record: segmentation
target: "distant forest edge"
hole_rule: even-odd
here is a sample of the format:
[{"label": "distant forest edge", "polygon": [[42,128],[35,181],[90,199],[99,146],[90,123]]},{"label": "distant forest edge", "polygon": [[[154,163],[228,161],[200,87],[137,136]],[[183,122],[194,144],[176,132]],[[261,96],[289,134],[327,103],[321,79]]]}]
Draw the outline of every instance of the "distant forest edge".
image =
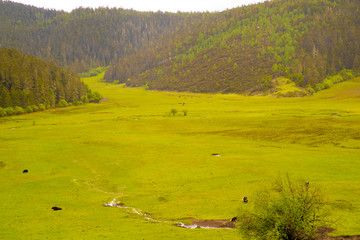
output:
[{"label": "distant forest edge", "polygon": [[[345,80],[358,73],[360,66],[360,0],[274,0],[215,13],[182,13],[142,12],[112,8],[79,8],[70,13],[59,11],[42,9],[8,1],[0,1],[0,45],[19,49],[26,53],[48,60],[53,60],[58,65],[71,68],[76,72],[87,72],[99,66],[108,66],[104,77],[107,82],[126,83],[127,86],[145,86],[150,89],[179,91],[237,93],[253,94],[276,91],[275,78],[286,77],[310,93],[326,88],[330,84]],[[82,75],[86,76],[95,72]]]},{"label": "distant forest edge", "polygon": [[100,94],[92,91],[81,81],[79,76],[70,69],[65,70],[64,68],[58,66],[53,62],[47,62],[38,58],[29,55],[25,55],[14,49],[9,49],[4,47],[0,49],[0,117],[40,111],[50,108],[57,107],[64,107],[70,104],[79,105],[90,102],[98,102],[103,98]]}]

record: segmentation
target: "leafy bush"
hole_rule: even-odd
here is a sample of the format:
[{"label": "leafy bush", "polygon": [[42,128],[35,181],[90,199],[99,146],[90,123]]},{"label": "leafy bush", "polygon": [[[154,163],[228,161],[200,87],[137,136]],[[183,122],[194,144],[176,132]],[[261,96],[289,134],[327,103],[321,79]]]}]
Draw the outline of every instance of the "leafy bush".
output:
[{"label": "leafy bush", "polygon": [[170,113],[173,117],[174,116],[176,115],[178,111],[175,109],[171,109]]},{"label": "leafy bush", "polygon": [[28,107],[25,107],[24,111],[26,112],[24,113],[29,113],[33,112],[33,108],[31,106],[27,106]]},{"label": "leafy bush", "polygon": [[39,110],[42,111],[46,110],[46,108],[44,104],[39,104]]},{"label": "leafy bush", "polygon": [[308,86],[307,91],[310,93],[308,94],[313,94],[315,91],[313,88],[309,87]]},{"label": "leafy bush", "polygon": [[7,116],[11,116],[15,114],[14,108],[12,107],[7,107],[9,108],[5,108],[5,111]]},{"label": "leafy bush", "polygon": [[25,110],[21,107],[18,106],[14,107],[14,114],[18,115],[26,113],[25,112]]},{"label": "leafy bush", "polygon": [[88,94],[87,95],[89,102],[99,103],[102,99],[103,97],[97,92],[93,92],[90,90],[88,90]]},{"label": "leafy bush", "polygon": [[67,107],[69,105],[66,100],[62,99],[61,99],[58,104],[59,107]]},{"label": "leafy bush", "polygon": [[290,240],[301,239],[306,240],[315,239],[318,228],[324,224],[324,217],[322,214],[322,196],[317,188],[312,186],[311,184],[307,184],[303,181],[299,182],[292,182],[287,175],[286,180],[279,178],[274,183],[258,192],[253,200],[249,200],[254,204],[244,204],[242,209],[238,218],[238,225],[241,235],[246,239],[286,239]]},{"label": "leafy bush", "polygon": [[84,103],[81,101],[74,101],[74,105],[76,106],[80,106]]},{"label": "leafy bush", "polygon": [[89,103],[89,100],[87,96],[83,96],[82,95],[81,100],[85,105],[85,103]]},{"label": "leafy bush", "polygon": [[323,90],[325,88],[323,84],[321,83],[317,84],[316,83],[315,91],[317,92]]},{"label": "leafy bush", "polygon": [[2,108],[0,106],[0,117],[2,117],[6,115],[6,111]]},{"label": "leafy bush", "polygon": [[324,88],[327,89],[333,86],[333,81],[330,79],[325,79],[325,81],[323,83]]},{"label": "leafy bush", "polygon": [[35,112],[39,111],[39,107],[36,105],[31,105],[31,107],[33,110],[33,112]]}]

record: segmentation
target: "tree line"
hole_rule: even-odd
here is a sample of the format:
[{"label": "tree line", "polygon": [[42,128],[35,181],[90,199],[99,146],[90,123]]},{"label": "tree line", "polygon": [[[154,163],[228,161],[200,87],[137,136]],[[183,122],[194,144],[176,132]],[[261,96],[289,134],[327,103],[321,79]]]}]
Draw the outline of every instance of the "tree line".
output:
[{"label": "tree line", "polygon": [[81,81],[79,76],[70,69],[65,69],[56,65],[54,62],[48,62],[32,56],[23,54],[14,48],[10,49],[3,47],[0,51],[0,116],[18,114],[42,110],[58,106],[66,106],[70,104],[78,105],[89,102],[99,102],[102,98],[100,94],[92,91]]}]

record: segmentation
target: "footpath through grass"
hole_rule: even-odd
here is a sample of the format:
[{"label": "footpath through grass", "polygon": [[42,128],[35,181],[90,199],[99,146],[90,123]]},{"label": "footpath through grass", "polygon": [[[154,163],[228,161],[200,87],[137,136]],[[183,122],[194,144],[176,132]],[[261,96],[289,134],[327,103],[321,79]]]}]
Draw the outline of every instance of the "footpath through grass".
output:
[{"label": "footpath through grass", "polygon": [[[320,186],[327,198],[334,219],[338,220],[334,226],[338,230],[333,234],[360,234],[360,117],[360,79],[344,82],[310,97],[298,98],[251,97],[233,95],[220,95],[146,91],[141,88],[125,88],[121,85],[101,83],[100,76],[84,79],[94,91],[98,91],[106,98],[105,102],[77,107],[71,107],[0,119],[0,209],[0,239],[239,239],[237,230],[185,229],[174,227],[171,221],[189,217],[200,219],[227,219],[235,216],[242,197],[247,196],[250,202],[254,190],[264,181],[270,180],[280,174],[290,173],[294,178],[302,178]],[[154,222],[124,209],[102,207],[103,203],[109,202],[114,198],[128,206],[149,214],[155,219],[168,222]],[[52,211],[53,206],[63,207],[61,211]],[[22,174],[23,169],[28,169],[30,173]],[[174,115],[170,114],[173,108],[178,112]]]}]

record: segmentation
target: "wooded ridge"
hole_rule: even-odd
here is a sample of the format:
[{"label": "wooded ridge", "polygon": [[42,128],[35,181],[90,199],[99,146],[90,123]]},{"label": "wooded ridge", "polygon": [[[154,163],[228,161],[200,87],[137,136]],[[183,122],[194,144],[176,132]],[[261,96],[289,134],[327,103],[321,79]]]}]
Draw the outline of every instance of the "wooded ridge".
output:
[{"label": "wooded ridge", "polygon": [[[253,94],[270,90],[274,87],[273,79],[282,76],[289,78],[299,86],[307,88],[309,92],[319,90],[327,76],[333,76],[345,69],[360,70],[360,2],[356,0],[273,0],[257,4],[214,13],[184,13],[140,12],[132,10],[101,8],[96,9],[80,8],[69,13],[37,8],[7,1],[0,1],[0,45],[18,48],[25,52],[45,59],[52,60],[63,66],[70,66],[76,72],[88,71],[92,67],[110,65],[105,74],[106,81],[124,83],[128,86],[146,86],[151,89],[200,92],[246,93]],[[348,73],[342,73],[341,78],[349,78]]]}]

